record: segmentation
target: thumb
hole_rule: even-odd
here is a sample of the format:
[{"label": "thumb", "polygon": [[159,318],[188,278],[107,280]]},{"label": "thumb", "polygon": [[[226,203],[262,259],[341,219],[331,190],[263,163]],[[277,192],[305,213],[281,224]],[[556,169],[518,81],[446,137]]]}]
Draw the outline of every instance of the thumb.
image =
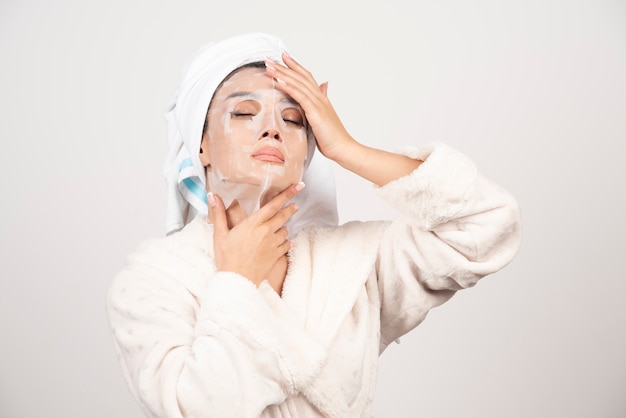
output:
[{"label": "thumb", "polygon": [[323,82],[325,83],[320,84],[319,89],[320,87],[320,90],[324,96],[327,96],[328,86],[328,82]]},{"label": "thumb", "polygon": [[219,236],[223,236],[229,231],[227,221],[225,210],[223,202],[220,197],[209,192],[207,195],[207,198],[210,210],[210,219],[214,227],[214,237]]}]

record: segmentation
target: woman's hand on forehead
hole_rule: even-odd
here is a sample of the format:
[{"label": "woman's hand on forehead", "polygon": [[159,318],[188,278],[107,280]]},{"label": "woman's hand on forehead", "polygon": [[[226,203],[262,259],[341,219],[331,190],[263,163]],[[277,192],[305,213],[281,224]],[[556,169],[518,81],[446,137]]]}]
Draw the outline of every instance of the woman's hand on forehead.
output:
[{"label": "woman's hand on forehead", "polygon": [[324,156],[334,161],[343,167],[377,185],[382,186],[411,172],[420,165],[421,161],[402,155],[364,146],[351,137],[343,125],[327,96],[327,82],[319,86],[310,72],[284,52],[283,57],[286,67],[270,60],[266,60],[266,73],[276,79],[278,88],[300,103],[306,115],[317,141],[317,146]]},{"label": "woman's hand on forehead", "polygon": [[318,84],[311,73],[287,54],[283,53],[284,66],[268,59],[265,60],[267,74],[275,79],[278,88],[298,102],[305,112],[306,118],[315,135],[320,152],[328,158],[335,160],[345,153],[356,143],[346,130],[327,96],[327,83]]}]

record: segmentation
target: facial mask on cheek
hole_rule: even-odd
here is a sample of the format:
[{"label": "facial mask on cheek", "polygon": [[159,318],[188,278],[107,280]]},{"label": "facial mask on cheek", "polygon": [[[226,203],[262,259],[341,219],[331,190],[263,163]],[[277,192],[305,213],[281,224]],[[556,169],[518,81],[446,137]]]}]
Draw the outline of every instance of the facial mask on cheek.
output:
[{"label": "facial mask on cheek", "polygon": [[265,192],[271,184],[270,171],[270,164],[266,163],[265,174],[261,184],[254,184],[240,181],[234,181],[220,173],[216,173],[217,170],[213,170],[207,173],[207,180],[211,191],[222,199],[226,208],[230,207],[234,200],[238,200],[239,204],[245,211],[249,215],[260,209]]},{"label": "facial mask on cheek", "polygon": [[[227,209],[235,199],[248,215],[258,210],[268,201],[291,184],[301,180],[307,145],[306,129],[289,128],[283,120],[275,121],[278,114],[260,115],[255,119],[243,124],[238,120],[236,128],[232,127],[228,118],[224,119],[223,134],[210,136],[216,140],[210,143],[214,163],[207,171],[208,190],[221,197]],[[272,136],[274,131],[279,133],[280,141]],[[271,133],[264,137],[265,132]],[[285,141],[290,141],[288,145]]]},{"label": "facial mask on cheek", "polygon": [[[285,167],[267,162],[259,161],[250,158],[248,176],[236,175],[232,174],[241,174],[245,168],[240,164],[234,163],[232,152],[230,162],[231,175],[226,175],[216,166],[206,172],[209,190],[221,197],[227,209],[236,199],[249,216],[260,209],[264,204],[291,184],[302,180],[303,163],[291,162],[292,167]],[[285,180],[285,174],[286,170],[297,171],[298,176],[292,180]],[[286,161],[290,156],[286,154]],[[232,167],[233,162],[237,167]]]}]

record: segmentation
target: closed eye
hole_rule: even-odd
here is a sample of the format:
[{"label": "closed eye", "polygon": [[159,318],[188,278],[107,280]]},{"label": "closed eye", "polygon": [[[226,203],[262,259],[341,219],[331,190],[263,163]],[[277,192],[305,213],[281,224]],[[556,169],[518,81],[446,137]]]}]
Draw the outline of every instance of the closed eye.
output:
[{"label": "closed eye", "polygon": [[282,111],[282,117],[285,122],[289,124],[293,125],[297,127],[304,127],[305,121],[303,114],[297,109],[293,108],[287,108]]},{"label": "closed eye", "polygon": [[231,115],[231,117],[252,117],[256,115],[252,113],[234,111],[230,113]]},{"label": "closed eye", "polygon": [[292,120],[284,118],[283,120],[287,123],[289,123],[300,127],[304,126],[303,122],[298,120]]},{"label": "closed eye", "polygon": [[253,100],[243,100],[237,103],[236,103],[232,111],[230,112],[231,118],[249,119],[257,115],[261,109],[261,105],[257,101]]}]

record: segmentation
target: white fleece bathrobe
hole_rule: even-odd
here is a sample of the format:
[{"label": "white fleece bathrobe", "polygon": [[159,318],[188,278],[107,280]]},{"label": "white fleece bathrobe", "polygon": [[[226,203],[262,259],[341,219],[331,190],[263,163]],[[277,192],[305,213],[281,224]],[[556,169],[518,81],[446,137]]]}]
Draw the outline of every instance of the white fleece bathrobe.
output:
[{"label": "white fleece bathrobe", "polygon": [[425,161],[416,171],[377,190],[380,195],[401,213],[394,222],[352,222],[338,227],[305,229],[296,236],[281,297],[265,281],[258,287],[234,272],[217,272],[213,257],[212,226],[199,217],[173,235],[143,244],[129,259],[125,268],[113,279],[108,298],[108,314],[120,358],[130,390],[150,417],[370,417],[372,412],[378,357],[388,344],[418,325],[432,308],[448,300],[457,290],[473,286],[479,279],[504,267],[514,256],[521,240],[519,213],[514,197],[481,175],[467,157],[444,145],[417,149],[406,154]]}]

